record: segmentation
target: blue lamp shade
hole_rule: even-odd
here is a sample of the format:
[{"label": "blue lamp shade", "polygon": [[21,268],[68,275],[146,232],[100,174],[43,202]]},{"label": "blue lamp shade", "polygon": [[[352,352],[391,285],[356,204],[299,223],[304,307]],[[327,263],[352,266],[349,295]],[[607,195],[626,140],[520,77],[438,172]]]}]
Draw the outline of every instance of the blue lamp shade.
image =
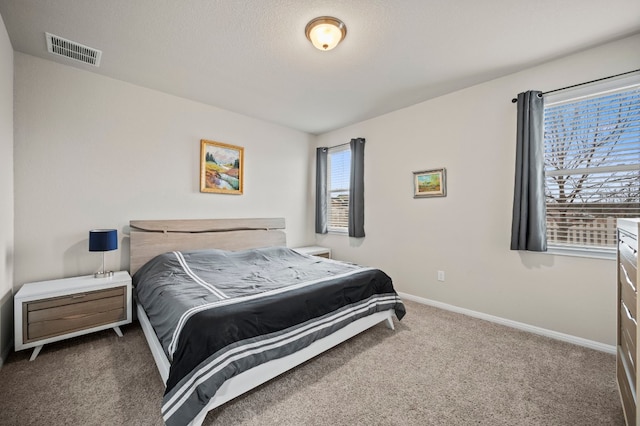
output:
[{"label": "blue lamp shade", "polygon": [[117,233],[117,229],[98,229],[89,231],[89,251],[95,251],[102,252],[115,250],[118,248]]}]

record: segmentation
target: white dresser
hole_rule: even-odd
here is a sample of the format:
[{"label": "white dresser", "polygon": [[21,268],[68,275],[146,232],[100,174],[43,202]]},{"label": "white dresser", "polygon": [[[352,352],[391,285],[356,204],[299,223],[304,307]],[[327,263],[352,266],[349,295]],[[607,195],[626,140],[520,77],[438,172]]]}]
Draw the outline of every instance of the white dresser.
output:
[{"label": "white dresser", "polygon": [[639,342],[639,329],[637,321],[640,308],[637,289],[640,278],[638,271],[638,233],[640,226],[640,219],[618,219],[617,235],[618,239],[617,260],[618,316],[617,339],[617,381],[627,425],[640,425],[640,419],[638,415],[638,397],[639,385],[638,378]]}]

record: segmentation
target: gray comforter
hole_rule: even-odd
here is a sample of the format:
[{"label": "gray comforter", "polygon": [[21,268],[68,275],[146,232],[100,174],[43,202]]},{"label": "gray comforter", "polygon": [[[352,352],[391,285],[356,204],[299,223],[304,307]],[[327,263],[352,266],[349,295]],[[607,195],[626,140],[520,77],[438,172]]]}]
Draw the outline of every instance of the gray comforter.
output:
[{"label": "gray comforter", "polygon": [[394,309],[399,319],[405,314],[404,307],[394,290],[389,277],[380,270],[300,254],[283,246],[236,252],[209,250],[166,253],[155,258],[142,267],[133,277],[137,300],[144,308],[171,364],[162,411],[168,425],[186,424],[201,411],[225,380],[264,362],[290,354],[362,317],[383,310]]}]

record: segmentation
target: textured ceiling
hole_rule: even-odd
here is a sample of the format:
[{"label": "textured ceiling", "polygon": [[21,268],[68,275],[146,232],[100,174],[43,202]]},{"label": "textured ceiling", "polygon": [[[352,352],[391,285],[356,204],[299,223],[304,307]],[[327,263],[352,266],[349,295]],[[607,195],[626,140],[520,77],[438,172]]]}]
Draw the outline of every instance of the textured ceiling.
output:
[{"label": "textured ceiling", "polygon": [[[640,32],[640,0],[328,0],[324,1],[268,0],[0,0],[0,12],[15,50],[311,133],[318,134],[404,107],[456,90],[511,73],[564,55]],[[335,49],[328,52],[317,51],[305,38],[304,29],[307,22],[320,15],[333,15],[344,21],[348,29],[347,38]],[[46,53],[45,31],[103,51],[99,69]]]}]

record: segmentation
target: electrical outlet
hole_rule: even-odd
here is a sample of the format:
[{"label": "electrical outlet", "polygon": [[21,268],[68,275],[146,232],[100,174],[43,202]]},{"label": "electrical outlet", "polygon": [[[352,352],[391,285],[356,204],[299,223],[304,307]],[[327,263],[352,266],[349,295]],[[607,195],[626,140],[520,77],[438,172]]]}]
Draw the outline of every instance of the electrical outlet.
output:
[{"label": "electrical outlet", "polygon": [[445,272],[443,271],[438,271],[437,273],[437,277],[438,281],[440,281],[444,282],[445,280]]}]

